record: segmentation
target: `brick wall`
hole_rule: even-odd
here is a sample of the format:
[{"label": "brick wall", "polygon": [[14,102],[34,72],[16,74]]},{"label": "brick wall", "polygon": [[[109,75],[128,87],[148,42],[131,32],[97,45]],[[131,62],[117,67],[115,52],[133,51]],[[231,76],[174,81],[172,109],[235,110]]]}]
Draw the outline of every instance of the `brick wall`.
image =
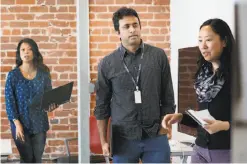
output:
[{"label": "brick wall", "polygon": [[[44,158],[52,158],[64,154],[65,152],[63,140],[65,138],[78,136],[77,123],[77,74],[76,31],[76,0],[1,0],[1,31],[2,29],[1,45],[1,106],[0,110],[1,114],[1,138],[11,138],[9,123],[7,119],[5,107],[4,90],[6,75],[15,65],[15,51],[19,40],[25,37],[31,37],[37,42],[44,59],[44,63],[47,64],[51,71],[53,88],[71,81],[76,81],[73,89],[72,102],[59,107],[55,112],[49,113],[50,127],[48,134],[47,145],[45,151]],[[77,152],[77,142],[71,142],[71,148],[72,152]],[[13,153],[12,158],[16,158],[18,153],[12,140]]]},{"label": "brick wall", "polygon": [[[111,52],[118,47],[120,42],[118,37],[114,29],[112,22],[112,14],[119,8],[123,6],[131,7],[135,9],[138,13],[141,21],[142,29],[142,38],[145,42],[164,49],[169,57],[170,51],[170,0],[90,0],[89,8],[90,24],[90,73],[91,81],[95,83],[97,76],[97,67],[98,63],[103,57]],[[92,94],[91,99],[91,114],[95,106],[95,94]]]},{"label": "brick wall", "polygon": [[[190,48],[185,48],[179,49],[179,61],[178,66],[179,64],[178,75],[178,112],[182,113],[189,107],[196,110],[198,109],[198,105],[196,99],[196,95],[193,84],[194,84],[194,76],[197,70],[198,51],[199,51],[198,47],[188,47]],[[180,124],[179,123],[178,131],[180,131],[191,135],[195,135],[196,133],[195,129],[187,127],[187,126]]]}]

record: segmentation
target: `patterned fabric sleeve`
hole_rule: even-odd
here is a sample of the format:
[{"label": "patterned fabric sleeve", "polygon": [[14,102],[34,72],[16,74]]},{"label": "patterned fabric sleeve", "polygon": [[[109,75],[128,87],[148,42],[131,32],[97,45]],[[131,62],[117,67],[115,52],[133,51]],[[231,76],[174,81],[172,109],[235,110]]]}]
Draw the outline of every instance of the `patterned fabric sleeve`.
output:
[{"label": "patterned fabric sleeve", "polygon": [[163,116],[167,114],[171,114],[175,112],[176,104],[175,106],[174,94],[172,82],[171,72],[170,69],[170,65],[167,57],[163,50],[162,52],[164,54],[160,55],[162,56],[163,66],[162,71],[162,75],[161,84],[162,82],[161,91],[161,116]]},{"label": "patterned fabric sleeve", "polygon": [[43,91],[48,91],[52,89],[51,78],[50,73],[46,73],[45,76],[45,85],[44,83],[45,88],[44,86],[45,90]]},{"label": "patterned fabric sleeve", "polygon": [[16,100],[14,84],[14,77],[13,73],[10,72],[8,75],[6,82],[5,91],[5,97],[6,109],[8,117],[8,118],[10,121],[14,119],[18,119],[17,107]]}]

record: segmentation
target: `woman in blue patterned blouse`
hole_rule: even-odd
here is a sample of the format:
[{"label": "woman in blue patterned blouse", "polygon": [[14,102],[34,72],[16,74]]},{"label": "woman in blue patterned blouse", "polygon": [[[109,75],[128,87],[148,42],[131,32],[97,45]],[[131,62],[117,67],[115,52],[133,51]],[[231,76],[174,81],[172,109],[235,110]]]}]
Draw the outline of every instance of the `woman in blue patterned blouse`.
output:
[{"label": "woman in blue patterned blouse", "polygon": [[[41,163],[41,161],[44,150],[46,139],[46,133],[49,128],[48,118],[47,114],[41,107],[41,101],[43,93],[48,90],[52,89],[51,82],[51,78],[49,69],[43,62],[43,58],[41,54],[35,41],[29,38],[25,38],[18,43],[16,54],[16,67],[8,73],[5,89],[6,111],[10,122],[12,135],[20,155],[21,162],[28,163]],[[57,106],[53,104],[48,108],[53,109],[57,107]]]}]

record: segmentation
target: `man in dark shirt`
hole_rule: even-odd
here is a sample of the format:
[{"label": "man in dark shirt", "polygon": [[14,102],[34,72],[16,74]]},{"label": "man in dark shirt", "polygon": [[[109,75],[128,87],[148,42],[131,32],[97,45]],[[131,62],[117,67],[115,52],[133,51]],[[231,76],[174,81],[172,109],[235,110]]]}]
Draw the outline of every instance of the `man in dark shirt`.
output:
[{"label": "man in dark shirt", "polygon": [[167,114],[175,112],[174,97],[169,63],[166,55],[162,49],[144,43],[141,39],[141,25],[139,17],[136,11],[130,8],[122,7],[113,14],[113,21],[114,27],[118,34],[121,41],[121,46],[102,60],[98,67],[98,79],[96,85],[96,102],[95,115],[97,120],[102,148],[104,155],[109,155],[109,144],[106,138],[107,124],[111,116],[112,134],[113,162],[120,163],[130,162],[133,163],[139,162],[139,159],[146,163],[161,162],[170,162],[170,149],[166,134],[160,134],[162,117]]}]

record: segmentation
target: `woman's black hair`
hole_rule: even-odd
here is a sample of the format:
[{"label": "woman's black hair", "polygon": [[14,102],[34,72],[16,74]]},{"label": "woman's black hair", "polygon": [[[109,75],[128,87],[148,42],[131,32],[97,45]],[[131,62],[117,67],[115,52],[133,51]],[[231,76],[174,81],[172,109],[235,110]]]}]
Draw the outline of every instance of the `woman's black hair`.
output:
[{"label": "woman's black hair", "polygon": [[33,53],[33,63],[36,68],[39,68],[46,72],[50,73],[50,71],[48,67],[43,63],[43,58],[40,52],[37,44],[33,39],[29,38],[25,38],[21,40],[18,44],[16,54],[16,67],[17,67],[21,66],[23,62],[22,61],[21,57],[20,56],[20,48],[23,43],[27,43],[30,46]]},{"label": "woman's black hair", "polygon": [[[222,74],[226,77],[224,78],[229,78],[230,74],[231,62],[231,57],[233,52],[234,54],[235,44],[235,40],[231,31],[230,28],[226,22],[220,19],[216,18],[214,19],[210,19],[204,22],[200,27],[200,29],[205,26],[210,26],[214,32],[220,36],[220,39],[225,41],[226,45],[223,49],[222,55],[221,55],[220,59],[220,63],[221,63],[220,67],[216,73],[216,76],[221,76]],[[195,79],[197,77],[200,72],[202,67],[204,64],[209,66],[212,67],[211,63],[205,60],[200,51],[199,54],[199,59],[197,63],[198,67],[198,69],[195,75]]]}]

